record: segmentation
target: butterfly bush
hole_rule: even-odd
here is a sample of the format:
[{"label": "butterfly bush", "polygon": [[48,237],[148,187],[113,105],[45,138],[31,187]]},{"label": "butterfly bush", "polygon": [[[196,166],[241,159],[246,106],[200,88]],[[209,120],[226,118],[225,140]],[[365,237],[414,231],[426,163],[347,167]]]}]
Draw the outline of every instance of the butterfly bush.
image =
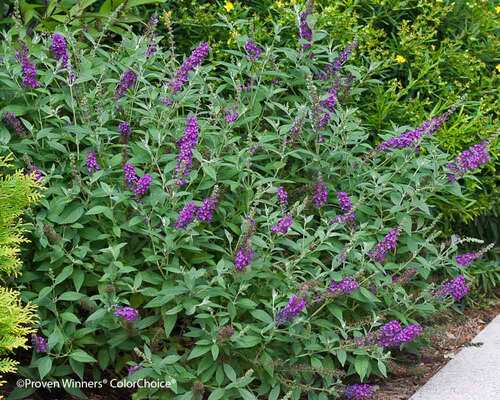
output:
[{"label": "butterfly bush", "polygon": [[[201,386],[207,397],[230,399],[302,396],[363,399],[373,396],[372,376],[384,376],[393,352],[419,346],[430,316],[458,302],[464,303],[474,287],[472,256],[461,241],[451,241],[441,233],[435,199],[461,197],[463,179],[449,180],[449,174],[465,179],[492,158],[496,138],[487,138],[456,158],[437,147],[434,132],[446,133],[460,116],[455,99],[444,99],[434,112],[417,117],[422,123],[393,132],[368,132],[363,119],[370,110],[359,110],[360,96],[371,95],[369,83],[381,77],[359,65],[356,38],[346,47],[319,30],[310,49],[300,48],[310,35],[304,27],[291,44],[279,36],[259,39],[259,46],[244,35],[210,55],[210,45],[204,41],[185,57],[147,31],[141,37],[130,31],[119,44],[113,36],[90,46],[85,37],[48,35],[20,47],[14,32],[2,32],[0,80],[1,130],[20,131],[17,118],[23,115],[24,135],[2,135],[4,148],[13,153],[20,169],[42,180],[45,199],[32,214],[33,238],[25,275],[15,279],[24,298],[37,304],[42,330],[50,345],[50,353],[36,352],[45,345],[36,345],[32,357],[26,356],[25,374],[39,378],[39,359],[50,356],[51,366],[44,379],[75,377],[92,369],[96,375],[128,377],[127,366],[142,366],[140,373],[152,380],[171,378],[176,382],[162,394],[177,400],[190,399]],[[64,63],[68,50],[63,43],[74,43],[79,53],[73,69],[77,78],[69,88],[54,60]],[[252,32],[247,20],[234,20],[231,32]],[[160,393],[155,388],[138,390],[137,398],[153,398]],[[154,56],[144,51],[155,42]]]}]

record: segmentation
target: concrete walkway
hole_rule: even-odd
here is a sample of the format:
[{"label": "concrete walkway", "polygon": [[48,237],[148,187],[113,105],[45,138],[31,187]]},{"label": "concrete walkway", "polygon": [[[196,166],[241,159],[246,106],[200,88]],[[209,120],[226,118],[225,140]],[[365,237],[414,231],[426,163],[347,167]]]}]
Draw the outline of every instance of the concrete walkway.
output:
[{"label": "concrete walkway", "polygon": [[471,342],[476,345],[465,347],[445,366],[411,397],[410,400],[500,400],[500,314],[492,321]]}]

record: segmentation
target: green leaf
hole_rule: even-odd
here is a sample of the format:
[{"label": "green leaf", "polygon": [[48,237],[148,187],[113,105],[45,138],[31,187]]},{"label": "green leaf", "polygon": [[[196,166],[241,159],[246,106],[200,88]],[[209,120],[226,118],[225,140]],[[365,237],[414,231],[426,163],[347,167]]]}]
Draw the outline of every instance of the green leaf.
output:
[{"label": "green leaf", "polygon": [[337,357],[341,365],[344,366],[347,358],[347,354],[345,350],[343,349],[339,349],[336,351]]},{"label": "green leaf", "polygon": [[226,375],[231,382],[235,382],[237,378],[236,372],[234,370],[229,364],[224,363],[223,366],[224,371]]},{"label": "green leaf", "polygon": [[278,384],[279,385],[275,385],[269,394],[268,400],[278,400],[278,399],[280,392],[280,385]]},{"label": "green leaf", "polygon": [[80,349],[77,349],[70,353],[69,357],[77,361],[84,363],[90,363],[97,362],[97,360],[84,351]]},{"label": "green leaf", "polygon": [[201,356],[209,351],[210,351],[211,347],[209,346],[196,346],[191,352],[188,358],[188,360],[190,360]]},{"label": "green leaf", "polygon": [[52,367],[52,359],[48,356],[47,356],[40,358],[38,361],[38,370],[40,377],[41,381],[49,373]]},{"label": "green leaf", "polygon": [[236,348],[249,348],[254,347],[260,343],[261,343],[261,338],[256,336],[244,336],[242,337],[237,339],[236,342]]},{"label": "green leaf", "polygon": [[216,343],[211,346],[211,350],[214,362],[216,360],[217,360],[219,353],[219,348]]},{"label": "green leaf", "polygon": [[225,396],[225,389],[219,388],[213,391],[208,398],[208,400],[218,400]]},{"label": "green leaf", "polygon": [[370,362],[368,357],[366,356],[357,356],[355,359],[354,366],[357,373],[360,377],[361,381],[363,381],[363,380],[367,374],[369,365]]},{"label": "green leaf", "polygon": [[73,301],[80,300],[84,295],[80,293],[76,292],[66,292],[59,296],[58,300],[65,301]]},{"label": "green leaf", "polygon": [[251,392],[246,389],[241,389],[241,387],[238,391],[244,400],[257,400],[257,399]]},{"label": "green leaf", "polygon": [[73,271],[73,267],[74,266],[70,265],[64,268],[55,279],[55,285],[57,285],[61,283],[67,278],[72,275]]},{"label": "green leaf", "polygon": [[264,322],[269,324],[274,322],[272,317],[266,312],[262,310],[253,310],[251,313],[252,316],[257,319]]}]

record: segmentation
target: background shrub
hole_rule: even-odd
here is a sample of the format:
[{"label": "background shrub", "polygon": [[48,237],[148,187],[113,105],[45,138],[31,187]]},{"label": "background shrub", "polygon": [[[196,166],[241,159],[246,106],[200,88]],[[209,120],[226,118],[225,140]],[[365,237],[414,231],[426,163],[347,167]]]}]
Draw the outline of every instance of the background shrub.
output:
[{"label": "background shrub", "polygon": [[0,289],[0,349],[0,385],[4,383],[2,379],[2,374],[14,372],[17,362],[10,357],[16,348],[27,348],[27,335],[33,331],[34,313],[35,309],[33,305],[22,305],[17,292],[4,286],[7,276],[15,277],[19,275],[20,261],[18,257],[21,243],[26,242],[23,236],[24,230],[19,220],[24,209],[38,199],[38,195],[35,191],[36,185],[32,178],[24,175],[19,171],[11,175],[5,175],[6,170],[10,165],[10,157],[1,157],[0,162],[0,167],[2,171],[0,178],[0,270],[2,282]]}]

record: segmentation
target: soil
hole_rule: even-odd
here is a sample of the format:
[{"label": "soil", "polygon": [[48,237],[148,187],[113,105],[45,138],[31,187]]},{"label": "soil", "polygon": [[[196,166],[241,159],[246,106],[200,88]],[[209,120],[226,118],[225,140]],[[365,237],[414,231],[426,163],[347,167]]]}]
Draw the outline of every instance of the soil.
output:
[{"label": "soil", "polygon": [[401,357],[395,357],[390,367],[391,372],[388,379],[379,382],[376,396],[374,400],[407,400],[465,346],[470,345],[471,340],[493,319],[500,314],[500,301],[485,309],[467,309],[462,316],[452,311],[434,319],[431,323],[432,328],[429,328],[428,345],[420,349],[417,354],[405,354]]}]

